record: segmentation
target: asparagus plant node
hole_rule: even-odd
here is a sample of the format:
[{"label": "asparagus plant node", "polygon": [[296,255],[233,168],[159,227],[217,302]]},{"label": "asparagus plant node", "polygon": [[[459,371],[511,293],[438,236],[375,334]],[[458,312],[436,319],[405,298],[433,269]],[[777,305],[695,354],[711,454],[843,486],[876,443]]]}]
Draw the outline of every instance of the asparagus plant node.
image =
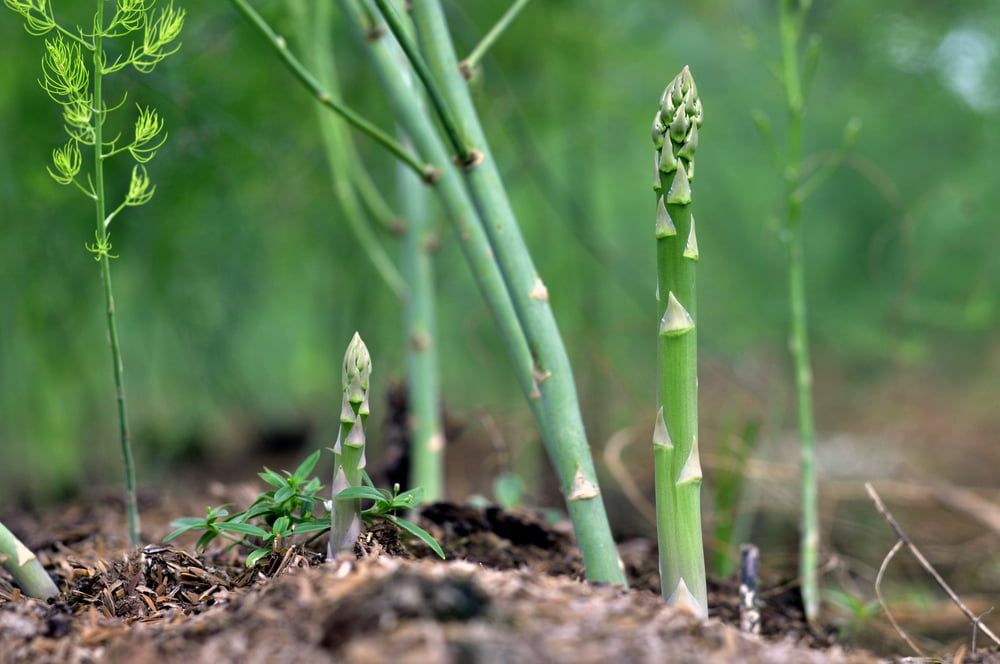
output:
[{"label": "asparagus plant node", "polygon": [[668,337],[684,335],[694,329],[695,325],[691,316],[688,312],[681,304],[675,296],[673,292],[668,293],[668,303],[660,324],[659,331],[660,336]]},{"label": "asparagus plant node", "polygon": [[698,617],[703,618],[707,618],[707,610],[700,606],[700,603],[687,586],[683,578],[681,578],[674,590],[667,599],[668,604],[680,610],[689,612]]},{"label": "asparagus plant node", "polygon": [[699,254],[696,236],[696,228],[694,216],[692,214],[689,234],[682,257],[695,261],[699,260]]},{"label": "asparagus plant node", "polygon": [[658,199],[656,214],[655,236],[658,239],[676,235],[677,231],[675,226],[667,210],[662,194]]},{"label": "asparagus plant node", "polygon": [[529,298],[539,301],[548,302],[549,298],[549,291],[540,277],[536,277],[536,279],[532,289],[529,294]]},{"label": "asparagus plant node", "polygon": [[578,468],[574,476],[570,493],[566,496],[568,501],[576,501],[590,499],[598,497],[601,493],[599,487],[587,478],[582,468]]},{"label": "asparagus plant node", "polygon": [[658,410],[656,423],[654,427],[653,438],[653,443],[655,447],[673,448],[673,444],[670,438],[663,416],[663,410],[662,406]]},{"label": "asparagus plant node", "polygon": [[688,458],[683,465],[676,481],[676,486],[681,486],[687,484],[698,483],[700,484],[703,478],[698,447],[698,441],[697,436],[694,436]]}]

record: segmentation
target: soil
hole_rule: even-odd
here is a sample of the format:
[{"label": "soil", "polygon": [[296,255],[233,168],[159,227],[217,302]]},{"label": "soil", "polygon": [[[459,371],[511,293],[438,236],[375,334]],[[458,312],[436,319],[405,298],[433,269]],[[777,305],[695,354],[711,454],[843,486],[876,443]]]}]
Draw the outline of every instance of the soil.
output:
[{"label": "soil", "polygon": [[[405,539],[390,525],[375,526],[361,536],[354,554],[326,563],[320,551],[292,547],[247,570],[238,551],[213,549],[195,556],[187,542],[124,552],[119,546],[120,505],[113,499],[47,512],[34,519],[15,514],[6,520],[32,546],[63,592],[50,604],[26,598],[0,574],[0,662],[281,662],[605,662],[609,661],[772,662],[875,662],[876,656],[840,647],[832,634],[812,632],[804,622],[796,589],[785,584],[762,592],[763,638],[741,634],[733,625],[738,622],[737,593],[733,583],[713,583],[710,592],[710,621],[703,623],[686,613],[665,607],[659,597],[654,543],[647,540],[626,541],[621,548],[632,590],[583,583],[581,562],[567,525],[552,525],[533,513],[441,503],[425,507],[420,523],[438,538],[449,557],[444,563],[418,540]],[[162,538],[172,517],[201,511],[198,506],[224,498],[239,503],[251,486],[215,487],[209,501],[145,496],[144,532]]]},{"label": "soil", "polygon": [[[193,550],[194,536],[130,551],[124,547],[121,500],[114,494],[32,514],[24,511],[0,516],[38,555],[63,592],[49,604],[24,597],[0,569],[0,662],[244,662],[653,662],[873,662],[886,660],[840,642],[834,630],[813,630],[805,621],[797,585],[764,576],[760,593],[761,637],[739,633],[738,585],[729,579],[709,581],[710,621],[702,623],[687,613],[666,607],[660,599],[655,542],[641,537],[619,544],[631,590],[584,583],[580,556],[567,523],[550,523],[548,514],[446,503],[426,505],[418,520],[441,544],[449,559],[442,563],[427,546],[382,522],[361,535],[353,554],[325,563],[320,542],[310,549],[292,547],[264,559],[250,570],[243,565],[244,551],[215,548],[196,555]],[[159,543],[177,516],[202,513],[206,504],[247,504],[261,488],[257,484],[209,484],[205,491],[140,494],[145,540]],[[948,662],[1000,662],[997,652],[960,652]]]}]

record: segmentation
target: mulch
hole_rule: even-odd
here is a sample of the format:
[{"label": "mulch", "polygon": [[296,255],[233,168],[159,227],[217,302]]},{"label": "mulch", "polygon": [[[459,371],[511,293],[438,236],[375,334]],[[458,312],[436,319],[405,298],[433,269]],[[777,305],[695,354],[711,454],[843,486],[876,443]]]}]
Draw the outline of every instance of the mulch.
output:
[{"label": "mulch", "polygon": [[[710,621],[703,623],[686,613],[664,606],[659,596],[654,543],[642,539],[624,544],[622,551],[632,590],[583,583],[581,561],[567,526],[550,524],[535,514],[441,503],[424,508],[421,524],[439,539],[450,561],[440,562],[426,546],[386,525],[373,527],[360,538],[354,554],[327,563],[319,549],[287,548],[247,570],[240,551],[219,549],[196,555],[179,546],[152,545],[126,552],[116,546],[120,514],[114,501],[68,508],[40,518],[41,533],[19,525],[63,592],[49,604],[25,597],[0,573],[0,662],[270,662],[642,662],[651,661],[730,662],[875,662],[877,657],[837,645],[832,634],[813,632],[804,621],[796,589],[786,584],[762,592],[763,639],[741,634],[731,625],[738,621],[737,593],[733,583],[715,583],[710,590]],[[192,512],[165,498],[148,504],[144,524],[162,537],[170,517]]]}]

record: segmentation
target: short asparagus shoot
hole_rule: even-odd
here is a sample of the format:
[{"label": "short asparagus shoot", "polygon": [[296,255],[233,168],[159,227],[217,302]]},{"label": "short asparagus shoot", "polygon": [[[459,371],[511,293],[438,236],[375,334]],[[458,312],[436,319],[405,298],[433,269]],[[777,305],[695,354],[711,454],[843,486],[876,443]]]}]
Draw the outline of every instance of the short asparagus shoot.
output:
[{"label": "short asparagus shoot", "polygon": [[[100,266],[116,396],[120,445],[124,463],[129,544],[139,545],[139,517],[136,493],[135,471],[128,425],[123,365],[118,333],[110,267],[114,255],[109,225],[125,208],[142,206],[152,199],[155,189],[145,168],[167,140],[164,121],[153,108],[138,106],[131,136],[119,134],[109,140],[105,131],[109,115],[125,105],[125,98],[111,106],[105,100],[105,78],[130,67],[141,74],[150,73],[162,60],[180,50],[177,42],[185,22],[185,10],[175,8],[172,2],[158,9],[155,0],[117,0],[109,20],[105,12],[106,0],[97,0],[93,19],[85,26],[66,27],[57,20],[50,0],[2,0],[7,7],[22,16],[28,34],[45,37],[41,85],[50,98],[61,107],[68,142],[52,151],[53,165],[47,171],[58,184],[73,186],[94,203],[96,221],[95,242],[85,246]],[[126,194],[118,205],[109,210],[104,173],[105,162],[117,156],[128,157],[134,162]],[[86,161],[91,171],[81,177],[87,150],[92,154]],[[117,53],[113,60],[108,51]]]},{"label": "short asparagus shoot", "polygon": [[361,500],[336,500],[336,496],[347,488],[363,486],[364,471],[366,464],[365,448],[366,440],[365,428],[370,409],[368,399],[372,366],[370,354],[359,334],[355,333],[345,353],[342,373],[343,397],[341,406],[339,435],[334,450],[334,464],[332,526],[328,550],[328,558],[332,558],[339,552],[353,550],[361,529]]},{"label": "short asparagus shoot", "polygon": [[32,597],[44,600],[58,595],[58,589],[37,559],[34,553],[30,550],[8,529],[0,522],[0,563],[7,570],[24,593]]},{"label": "short asparagus shoot", "polygon": [[701,526],[700,493],[702,474],[698,448],[696,297],[695,276],[699,255],[694,217],[691,210],[694,160],[703,113],[695,82],[686,66],[664,90],[652,127],[655,156],[654,188],[656,195],[655,235],[657,244],[658,294],[659,404],[653,438],[656,508],[662,594],[669,604],[686,606],[700,616],[707,617],[707,589]]}]

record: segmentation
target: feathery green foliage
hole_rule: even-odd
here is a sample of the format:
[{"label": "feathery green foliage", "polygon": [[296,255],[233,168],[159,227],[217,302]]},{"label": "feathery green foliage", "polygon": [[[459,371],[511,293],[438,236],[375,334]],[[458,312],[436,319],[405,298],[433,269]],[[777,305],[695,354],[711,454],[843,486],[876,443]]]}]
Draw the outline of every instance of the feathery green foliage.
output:
[{"label": "feathery green foliage", "polygon": [[26,594],[32,597],[45,600],[58,595],[58,589],[37,559],[34,553],[25,546],[4,524],[0,523],[0,562]]},{"label": "feathery green foliage", "polygon": [[[120,442],[124,463],[129,542],[134,546],[139,543],[139,518],[135,484],[135,470],[128,426],[122,359],[118,335],[109,261],[114,258],[109,225],[125,208],[142,206],[150,201],[156,191],[145,168],[166,141],[165,123],[154,109],[139,107],[130,140],[120,133],[108,140],[105,129],[111,114],[124,106],[125,100],[112,107],[105,100],[104,78],[129,67],[141,73],[149,73],[164,59],[177,52],[186,14],[171,3],[157,9],[156,0],[117,0],[113,14],[106,18],[104,0],[98,0],[91,26],[69,29],[56,19],[51,0],[4,0],[6,6],[23,17],[26,31],[33,35],[45,37],[41,87],[61,107],[68,143],[54,150],[49,173],[58,184],[74,186],[94,203],[96,220],[95,241],[85,247],[100,265],[116,395]],[[104,174],[105,163],[113,157],[127,153],[135,163],[125,196],[117,206],[109,210]],[[91,153],[86,177],[82,177],[84,149]],[[109,55],[118,52],[113,61]]]},{"label": "feathery green foliage", "polygon": [[696,266],[699,259],[695,220],[691,210],[695,157],[704,112],[691,72],[686,66],[664,90],[653,123],[656,206],[655,233],[657,245],[658,293],[659,405],[653,438],[658,536],[662,595],[671,603],[689,606],[699,615],[707,618],[707,593],[701,523],[700,496],[702,473],[698,447]]},{"label": "feathery green foliage", "polygon": [[[365,428],[370,411],[369,392],[372,363],[369,352],[359,334],[355,333],[345,353],[342,372],[343,395],[340,417],[340,431],[334,449],[333,492],[334,498],[346,488],[362,486],[366,463],[365,449],[366,441]],[[359,500],[336,502],[333,507],[332,528],[327,557],[332,557],[338,552],[353,549],[361,528],[361,508]]]}]

